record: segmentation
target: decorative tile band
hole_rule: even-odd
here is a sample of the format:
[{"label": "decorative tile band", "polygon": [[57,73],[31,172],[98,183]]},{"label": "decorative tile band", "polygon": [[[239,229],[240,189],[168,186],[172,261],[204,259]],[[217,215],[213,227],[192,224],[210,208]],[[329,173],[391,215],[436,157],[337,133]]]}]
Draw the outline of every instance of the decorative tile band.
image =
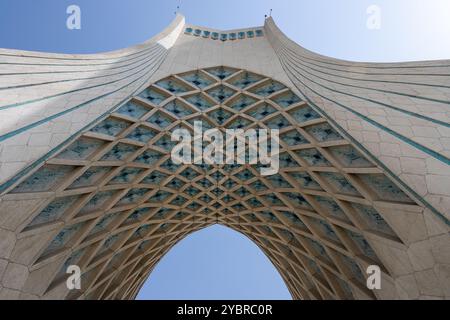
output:
[{"label": "decorative tile band", "polygon": [[219,32],[197,29],[199,28],[187,27],[186,26],[184,34],[188,35],[205,38],[215,40],[227,41],[242,40],[248,38],[263,37],[264,33],[262,29],[248,30],[239,31],[233,32]]}]

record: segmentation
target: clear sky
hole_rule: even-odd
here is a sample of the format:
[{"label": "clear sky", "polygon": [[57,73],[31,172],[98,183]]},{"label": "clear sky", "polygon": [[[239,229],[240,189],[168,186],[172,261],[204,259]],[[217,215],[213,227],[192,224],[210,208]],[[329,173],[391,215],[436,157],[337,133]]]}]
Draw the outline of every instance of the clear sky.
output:
[{"label": "clear sky", "polygon": [[[190,23],[224,30],[262,25],[266,14],[272,9],[275,21],[288,36],[305,47],[316,52],[338,58],[361,61],[387,61],[450,59],[450,0],[238,0],[181,0],[181,11]],[[70,53],[92,53],[118,49],[142,42],[159,32],[172,21],[179,0],[0,0],[0,47],[30,50]],[[268,260],[253,243],[241,235],[223,227],[215,226],[192,235],[180,243],[165,256],[152,274],[139,295],[140,299],[154,299],[239,298],[251,299],[262,298],[285,299],[290,297],[282,280]],[[81,7],[81,30],[68,30],[66,26],[66,8],[73,4]],[[381,12],[379,29],[369,29],[366,24],[369,17],[367,10],[371,5],[377,5]]]},{"label": "clear sky", "polygon": [[183,240],[167,253],[151,274],[140,293],[137,299],[259,299],[292,299],[281,277],[263,252],[251,241],[239,233],[223,226],[215,225],[192,234]]}]

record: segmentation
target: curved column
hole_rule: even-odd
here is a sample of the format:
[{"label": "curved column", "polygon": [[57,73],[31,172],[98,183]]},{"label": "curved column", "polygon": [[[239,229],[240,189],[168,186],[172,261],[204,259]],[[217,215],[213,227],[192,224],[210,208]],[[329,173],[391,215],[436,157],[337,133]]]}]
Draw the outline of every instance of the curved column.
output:
[{"label": "curved column", "polygon": [[[395,220],[403,234],[407,235],[409,248],[408,253],[413,262],[405,273],[418,284],[418,289],[411,290],[405,297],[430,296],[442,294],[448,298],[448,277],[450,260],[445,248],[449,242],[450,194],[449,184],[450,178],[449,144],[450,130],[450,60],[395,63],[366,63],[345,61],[320,55],[305,49],[286,37],[275,24],[271,17],[266,20],[265,31],[289,78],[306,99],[343,133],[372,158],[388,175],[404,188],[409,195],[421,203],[424,212],[417,214],[405,210],[387,209],[385,214]],[[416,260],[416,254],[424,257]],[[426,255],[428,263],[422,260]]]}]

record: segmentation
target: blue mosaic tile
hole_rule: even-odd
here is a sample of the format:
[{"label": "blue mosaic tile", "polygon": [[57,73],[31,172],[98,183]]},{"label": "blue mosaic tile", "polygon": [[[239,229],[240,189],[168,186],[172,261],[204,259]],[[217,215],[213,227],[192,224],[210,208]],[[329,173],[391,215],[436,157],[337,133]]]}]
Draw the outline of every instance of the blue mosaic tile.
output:
[{"label": "blue mosaic tile", "polygon": [[219,189],[220,188],[216,188],[211,191],[216,197],[222,196],[221,195],[223,194],[223,190]]},{"label": "blue mosaic tile", "polygon": [[71,166],[53,165],[45,165],[16,187],[11,193],[21,193],[40,192],[52,190],[59,184],[63,181],[66,176],[75,168]]},{"label": "blue mosaic tile", "polygon": [[242,89],[244,89],[250,86],[251,85],[256,83],[263,79],[263,77],[259,75],[258,75],[248,72],[245,71],[235,78],[230,82],[232,85]]},{"label": "blue mosaic tile", "polygon": [[79,214],[84,214],[92,212],[98,210],[102,209],[105,203],[109,200],[115,195],[115,191],[104,191],[98,193],[94,195],[88,203],[80,210]]},{"label": "blue mosaic tile", "polygon": [[152,165],[159,161],[163,155],[162,153],[152,150],[146,150],[146,151],[137,157],[134,161],[134,162],[148,165]]},{"label": "blue mosaic tile", "polygon": [[175,178],[170,181],[170,182],[166,184],[166,187],[168,187],[173,189],[177,191],[181,189],[185,184],[184,182],[177,178]]},{"label": "blue mosaic tile", "polygon": [[269,176],[266,177],[266,179],[270,181],[273,186],[277,188],[292,188],[292,187],[281,175],[277,174]]},{"label": "blue mosaic tile", "polygon": [[328,148],[329,152],[345,167],[358,168],[373,167],[373,164],[370,162],[362,155],[356,149],[349,145],[343,146],[337,146]]},{"label": "blue mosaic tile", "polygon": [[316,263],[312,260],[308,258],[306,258],[306,260],[308,264],[313,271],[313,274],[319,275],[323,277],[322,273],[320,269]]},{"label": "blue mosaic tile", "polygon": [[341,261],[343,262],[347,269],[354,278],[360,282],[365,284],[366,280],[360,268],[356,262],[352,259],[344,255],[340,254],[338,255],[341,257]]},{"label": "blue mosaic tile", "polygon": [[200,93],[185,98],[187,101],[202,111],[204,111],[210,109],[212,106],[213,108],[213,103],[212,103],[208,100],[201,94]]},{"label": "blue mosaic tile", "polygon": [[151,224],[147,224],[142,226],[137,229],[136,230],[132,236],[132,239],[140,238],[144,238],[149,232],[151,227]]},{"label": "blue mosaic tile", "polygon": [[192,84],[201,89],[202,89],[210,85],[214,82],[199,71],[195,71],[197,72],[193,72],[183,75],[180,77]]},{"label": "blue mosaic tile", "polygon": [[307,189],[318,190],[323,190],[320,186],[308,173],[304,172],[289,172],[291,173],[287,173],[294,178],[296,182],[300,184],[303,188]]},{"label": "blue mosaic tile", "polygon": [[278,206],[284,206],[284,204],[275,194],[271,193],[271,194],[264,195],[261,197],[269,203],[269,205]]},{"label": "blue mosaic tile", "polygon": [[267,190],[269,188],[266,185],[259,180],[256,181],[250,184],[250,188],[251,187],[257,192],[259,192]]},{"label": "blue mosaic tile", "polygon": [[272,114],[276,112],[276,109],[269,104],[268,103],[264,103],[246,112],[249,115],[258,120],[261,120]]},{"label": "blue mosaic tile", "polygon": [[258,95],[263,97],[267,97],[277,92],[286,88],[285,86],[278,82],[274,81],[269,81],[269,82],[257,88],[250,90],[252,92]]},{"label": "blue mosaic tile", "polygon": [[238,203],[236,204],[235,204],[231,207],[237,212],[241,212],[246,210],[246,207],[241,204],[242,203]]},{"label": "blue mosaic tile", "polygon": [[233,99],[228,105],[233,109],[237,111],[241,111],[251,105],[252,105],[257,102],[257,100],[249,96],[242,94],[240,94],[240,95]]},{"label": "blue mosaic tile", "polygon": [[171,141],[171,139],[169,136],[165,135],[163,135],[159,140],[154,143],[154,146],[161,148],[167,151],[171,151],[175,146],[177,144],[175,141]]},{"label": "blue mosaic tile", "polygon": [[305,130],[311,135],[318,141],[320,142],[333,141],[341,140],[343,139],[341,135],[334,130],[329,124],[325,123],[321,124],[307,127]]},{"label": "blue mosaic tile", "polygon": [[243,129],[251,125],[253,123],[248,120],[244,118],[240,117],[237,117],[236,119],[231,122],[228,126],[229,129]]},{"label": "blue mosaic tile", "polygon": [[130,123],[126,121],[121,120],[112,118],[107,118],[99,124],[90,130],[92,132],[103,134],[111,136],[116,136],[118,135],[127,128],[129,127]]},{"label": "blue mosaic tile", "polygon": [[252,198],[250,199],[246,201],[245,201],[250,207],[255,208],[263,207],[263,205],[259,200],[255,198]]},{"label": "blue mosaic tile", "polygon": [[314,240],[307,237],[304,237],[304,238],[309,244],[313,251],[315,256],[318,256],[326,261],[331,263],[331,260],[328,255],[325,249],[321,244]]},{"label": "blue mosaic tile", "polygon": [[349,236],[361,251],[364,255],[370,258],[375,261],[379,261],[379,260],[375,252],[365,238],[361,235],[351,231],[347,230],[346,231],[347,235]]},{"label": "blue mosaic tile", "polygon": [[146,143],[150,140],[155,137],[157,133],[154,131],[142,126],[139,126],[129,134],[126,138],[129,139],[144,143]]},{"label": "blue mosaic tile", "polygon": [[279,129],[277,130],[283,129],[287,127],[290,127],[291,125],[285,118],[281,116],[277,116],[265,122],[267,126],[271,129]]},{"label": "blue mosaic tile", "polygon": [[207,92],[213,99],[219,103],[222,103],[229,98],[234,95],[236,91],[228,87],[221,85],[219,86],[214,88],[207,91]]},{"label": "blue mosaic tile", "polygon": [[315,149],[303,149],[305,150],[300,150],[296,152],[297,154],[311,166],[316,166],[320,167],[327,166],[331,166],[330,162],[320,153]]},{"label": "blue mosaic tile", "polygon": [[342,194],[357,196],[360,196],[359,192],[351,185],[343,175],[336,173],[320,173],[320,177],[321,176],[331,185],[335,192]]},{"label": "blue mosaic tile", "polygon": [[206,189],[210,188],[213,184],[211,181],[205,178],[203,179],[202,179],[196,182],[199,185]]},{"label": "blue mosaic tile", "polygon": [[181,220],[190,215],[189,213],[185,212],[178,212],[173,218],[173,219],[180,220]]},{"label": "blue mosaic tile", "polygon": [[69,189],[83,188],[95,185],[108,173],[113,169],[110,167],[91,167],[91,168],[85,171],[85,173],[75,180],[68,188]]},{"label": "blue mosaic tile", "polygon": [[168,198],[170,195],[171,197],[171,193],[165,191],[160,190],[152,196],[148,201],[149,202],[155,203],[162,202]]},{"label": "blue mosaic tile", "polygon": [[310,142],[305,138],[296,130],[291,130],[293,131],[290,131],[281,135],[280,134],[280,139],[290,146],[294,146],[303,144],[307,144]]},{"label": "blue mosaic tile", "polygon": [[245,170],[238,172],[240,173],[235,174],[235,177],[243,181],[249,180],[250,179],[254,177],[253,173],[250,170],[246,169]]},{"label": "blue mosaic tile", "polygon": [[168,178],[168,175],[158,171],[153,171],[153,172],[144,178],[141,182],[141,183],[148,184],[156,184],[158,185],[167,178]]},{"label": "blue mosaic tile", "polygon": [[279,154],[279,164],[280,168],[284,168],[295,167],[301,166],[291,157],[291,155],[286,152]]},{"label": "blue mosaic tile", "polygon": [[169,96],[158,91],[153,88],[148,88],[138,95],[140,97],[147,100],[155,105],[159,105],[169,97]]},{"label": "blue mosaic tile", "polygon": [[138,221],[142,221],[151,214],[151,212],[150,208],[142,208],[134,211],[124,222],[124,224],[134,223]]},{"label": "blue mosaic tile", "polygon": [[328,214],[346,222],[350,224],[351,224],[351,222],[343,211],[335,201],[329,198],[320,196],[314,196],[315,199],[323,210]]},{"label": "blue mosaic tile", "polygon": [[202,206],[198,204],[199,203],[193,202],[191,203],[186,207],[191,210],[196,211]]},{"label": "blue mosaic tile", "polygon": [[170,202],[171,205],[180,206],[187,202],[187,199],[181,196],[178,196]]},{"label": "blue mosaic tile", "polygon": [[164,163],[160,165],[161,168],[167,170],[171,172],[173,172],[177,171],[180,167],[180,165],[177,165],[173,163],[171,159],[166,160]]},{"label": "blue mosaic tile", "polygon": [[183,171],[180,175],[185,178],[191,181],[193,179],[199,175],[199,173],[191,168],[188,167],[188,168]]},{"label": "blue mosaic tile", "polygon": [[237,185],[235,181],[230,179],[228,179],[223,185],[225,188],[230,189],[234,188]]},{"label": "blue mosaic tile", "polygon": [[69,246],[69,243],[81,228],[83,225],[83,223],[80,223],[66,227],[59,232],[56,236],[50,243],[42,255],[43,256],[45,256],[53,252]]},{"label": "blue mosaic tile", "polygon": [[289,91],[282,94],[275,96],[277,97],[272,98],[272,102],[273,101],[279,105],[286,108],[294,104],[301,102],[301,99],[291,91]]},{"label": "blue mosaic tile", "polygon": [[220,125],[223,125],[226,121],[230,120],[229,119],[232,115],[233,114],[223,108],[219,108],[209,113],[209,116]]},{"label": "blue mosaic tile", "polygon": [[266,221],[269,221],[274,223],[278,223],[279,221],[275,215],[271,212],[267,211],[261,211],[256,214],[260,216]]},{"label": "blue mosaic tile", "polygon": [[228,77],[235,73],[238,70],[224,67],[218,67],[216,68],[207,69],[206,71],[211,74],[222,80],[223,80]]},{"label": "blue mosaic tile", "polygon": [[246,188],[242,187],[240,188],[239,189],[235,191],[235,194],[242,198],[244,198],[250,194],[250,193]]},{"label": "blue mosaic tile", "polygon": [[214,173],[210,174],[210,177],[217,181],[219,181],[223,179],[224,175],[219,171],[215,171]]},{"label": "blue mosaic tile", "polygon": [[87,236],[88,237],[92,236],[100,232],[105,231],[118,216],[118,213],[111,213],[113,214],[108,214],[102,217],[91,230]]},{"label": "blue mosaic tile", "polygon": [[97,256],[98,256],[104,253],[108,250],[112,250],[113,247],[117,242],[120,239],[118,234],[110,236],[106,239],[102,246],[99,250],[97,254]]},{"label": "blue mosaic tile", "polygon": [[111,180],[108,184],[121,184],[130,183],[134,181],[138,175],[142,173],[145,169],[137,168],[123,168],[120,173]]},{"label": "blue mosaic tile", "polygon": [[312,207],[310,205],[303,196],[297,193],[287,192],[289,193],[283,193],[291,202],[293,204],[298,207],[309,210],[312,210]]},{"label": "blue mosaic tile", "polygon": [[178,94],[188,92],[188,91],[192,91],[192,89],[178,81],[177,81],[170,78],[168,79],[161,80],[156,83],[157,87],[158,86],[165,89],[173,94]]},{"label": "blue mosaic tile", "polygon": [[361,174],[357,176],[382,200],[385,200],[395,202],[399,202],[412,203],[412,200],[401,190],[390,180],[382,174]]},{"label": "blue mosaic tile", "polygon": [[128,102],[123,106],[116,111],[117,113],[131,117],[138,119],[140,118],[150,110],[141,105],[137,103],[132,102]]},{"label": "blue mosaic tile", "polygon": [[307,227],[299,217],[295,214],[291,212],[285,211],[281,211],[281,214],[285,217],[298,228],[302,229],[302,230],[307,232],[310,233]]},{"label": "blue mosaic tile", "polygon": [[210,203],[213,199],[209,196],[207,194],[203,194],[202,196],[198,198],[199,200],[204,202],[206,203]]},{"label": "blue mosaic tile", "polygon": [[330,225],[326,222],[322,220],[317,220],[313,219],[314,223],[319,229],[325,237],[326,237],[335,242],[340,244],[340,241],[337,235]]},{"label": "blue mosaic tile", "polygon": [[98,150],[106,143],[101,140],[91,138],[81,137],[73,143],[66,149],[55,157],[59,159],[76,160],[87,160]]},{"label": "blue mosaic tile", "polygon": [[262,226],[260,227],[266,235],[273,237],[277,237],[275,233],[273,231],[269,226]]},{"label": "blue mosaic tile", "polygon": [[[313,120],[321,118],[320,117],[320,115],[314,111],[314,110],[307,106],[308,107],[297,108],[288,112],[298,123],[301,123]],[[327,126],[326,128],[319,128],[319,131],[323,129],[324,130],[329,130]]]},{"label": "blue mosaic tile", "polygon": [[164,232],[168,230],[168,228],[172,225],[168,223],[164,223],[160,225],[158,229],[159,231]]},{"label": "blue mosaic tile", "polygon": [[[168,218],[173,212],[173,209],[163,208],[159,210],[158,211],[153,218],[153,219],[160,220]],[[158,197],[159,195],[157,194],[156,196]],[[167,196],[170,195],[169,193]]]},{"label": "blue mosaic tile", "polygon": [[33,219],[27,227],[27,229],[37,226],[42,224],[49,223],[56,221],[61,218],[64,214],[79,198],[78,196],[68,196],[70,197],[57,198],[54,200]]},{"label": "blue mosaic tile", "polygon": [[135,203],[139,201],[144,198],[144,197],[150,190],[151,189],[143,188],[136,188],[131,190],[116,204],[119,205],[126,204]]},{"label": "blue mosaic tile", "polygon": [[168,111],[178,118],[183,118],[192,114],[194,112],[193,111],[186,107],[177,100],[174,100],[164,106],[164,109]]},{"label": "blue mosaic tile", "polygon": [[363,219],[370,229],[389,235],[393,237],[397,237],[395,233],[392,229],[383,218],[373,207],[355,203],[351,203],[351,205],[355,210],[359,216]]},{"label": "blue mosaic tile", "polygon": [[101,161],[122,161],[126,159],[138,150],[138,147],[122,143],[119,143],[116,145],[108,152],[101,158]]}]

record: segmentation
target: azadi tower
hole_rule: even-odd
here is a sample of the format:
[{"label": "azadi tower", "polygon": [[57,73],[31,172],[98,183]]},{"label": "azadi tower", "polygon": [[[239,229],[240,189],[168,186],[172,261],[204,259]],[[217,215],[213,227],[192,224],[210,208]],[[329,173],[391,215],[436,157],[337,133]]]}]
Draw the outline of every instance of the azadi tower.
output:
[{"label": "azadi tower", "polygon": [[[269,17],[264,26],[224,32],[186,24],[180,15],[162,32],[145,43],[118,51],[89,55],[70,55],[0,49],[0,299],[134,299],[156,264],[175,244],[194,231],[219,223],[247,236],[267,255],[285,282],[294,299],[450,299],[450,60],[398,63],[361,63],[334,59],[310,52],[286,37]],[[199,120],[204,128],[279,129],[279,171],[272,175],[261,175],[257,164],[178,164],[171,161],[172,131],[183,128],[191,131]],[[81,289],[68,287],[69,266],[79,267]],[[366,285],[372,265],[380,271],[379,289]]]}]

